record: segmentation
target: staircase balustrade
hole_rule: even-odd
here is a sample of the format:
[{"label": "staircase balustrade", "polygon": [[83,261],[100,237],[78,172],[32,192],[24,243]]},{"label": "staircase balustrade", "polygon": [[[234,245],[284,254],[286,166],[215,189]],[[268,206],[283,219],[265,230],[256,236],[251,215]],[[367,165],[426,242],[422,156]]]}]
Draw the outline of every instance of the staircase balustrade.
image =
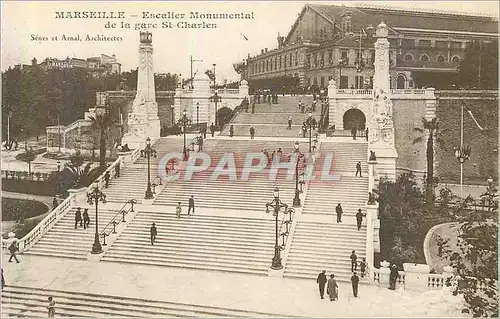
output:
[{"label": "staircase balustrade", "polygon": [[[132,199],[125,203],[119,211],[115,214],[111,220],[104,228],[100,233],[100,236],[104,238],[108,236],[113,233],[114,235],[116,232],[116,225],[122,223],[122,222],[126,222],[125,217],[129,212],[133,212],[133,205],[137,203],[136,199]],[[113,226],[112,230],[111,226]],[[129,206],[130,204],[130,207],[126,207]]]},{"label": "staircase balustrade", "polygon": [[71,195],[62,202],[48,215],[31,230],[28,234],[18,241],[19,249],[20,253],[28,249],[49,230],[53,225],[71,209],[73,198],[77,195]]},{"label": "staircase balustrade", "polygon": [[[337,130],[333,130],[329,129],[328,131],[327,129],[327,136],[330,137],[351,137],[352,139],[352,135],[350,130],[342,130],[344,129]],[[366,130],[357,130],[356,137],[365,137],[366,139]]]},{"label": "staircase balustrade", "polygon": [[[279,230],[280,237],[282,237],[282,245],[280,245],[280,250],[284,250],[285,249],[289,233],[291,229],[291,225],[293,221],[293,216],[295,212],[294,208],[286,208],[282,218]],[[288,220],[287,218],[288,215]]]}]

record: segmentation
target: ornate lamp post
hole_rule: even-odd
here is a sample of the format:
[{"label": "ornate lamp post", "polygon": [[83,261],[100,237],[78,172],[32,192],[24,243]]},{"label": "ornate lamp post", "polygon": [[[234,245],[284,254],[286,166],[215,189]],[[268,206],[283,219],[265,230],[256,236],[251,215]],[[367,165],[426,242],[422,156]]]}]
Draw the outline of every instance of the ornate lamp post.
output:
[{"label": "ornate lamp post", "polygon": [[312,127],[315,120],[312,116],[312,114],[310,111],[308,114],[308,117],[305,122],[309,129],[309,153],[313,152],[312,151]]},{"label": "ornate lamp post", "polygon": [[178,124],[181,128],[182,128],[184,141],[183,146],[183,160],[186,161],[188,160],[188,155],[186,145],[186,128],[190,126],[192,121],[191,120],[187,118],[187,111],[185,110],[183,110],[183,116],[179,119]]},{"label": "ornate lamp post", "polygon": [[295,153],[297,158],[295,159],[297,160],[295,170],[295,196],[293,200],[293,206],[296,207],[300,207],[301,203],[299,195],[300,194],[299,187],[299,175],[298,171],[299,163],[299,156],[301,155],[299,149],[299,143],[297,140],[294,145],[294,147]]},{"label": "ornate lamp post", "polygon": [[175,105],[173,104],[172,103],[171,107],[172,123],[172,127],[174,127],[175,123],[175,113],[174,115]]},{"label": "ornate lamp post", "polygon": [[222,101],[222,99],[218,94],[218,89],[216,89],[214,90],[214,94],[211,98],[210,96],[210,100],[214,102],[215,104],[215,126],[217,129],[218,125],[217,113],[218,111],[218,105],[217,103]]},{"label": "ornate lamp post", "polygon": [[199,102],[197,102],[196,109],[197,107],[196,119],[197,129],[199,129]]},{"label": "ornate lamp post", "polygon": [[157,152],[151,146],[151,141],[149,137],[146,140],[146,146],[145,148],[142,152],[141,150],[141,154],[143,157],[147,157],[148,171],[148,177],[147,188],[145,194],[145,199],[149,199],[153,198],[153,193],[151,188],[150,171],[150,157],[152,156],[156,158],[157,156]]},{"label": "ornate lamp post", "polygon": [[284,208],[285,213],[288,209],[288,205],[284,204],[279,198],[279,189],[280,188],[276,187],[273,192],[274,198],[270,203],[266,203],[266,213],[270,213],[269,209],[270,207],[274,209],[273,217],[275,215],[275,252],[274,256],[272,260],[272,264],[271,269],[278,270],[283,268],[281,261],[280,252],[281,248],[278,242],[279,235],[278,232],[278,216],[281,209]]},{"label": "ornate lamp post", "polygon": [[60,161],[57,161],[57,180],[56,191],[56,195],[60,193],[60,171],[61,165]]},{"label": "ornate lamp post", "polygon": [[95,235],[94,242],[92,248],[91,254],[98,254],[102,253],[102,247],[99,241],[98,224],[98,204],[100,200],[102,203],[106,203],[106,195],[100,190],[97,182],[96,181],[93,185],[93,189],[88,193],[87,194],[87,202],[91,205],[95,203],[96,210],[95,225],[96,225],[95,230]]},{"label": "ornate lamp post", "polygon": [[460,195],[462,199],[463,197],[463,166],[464,162],[470,158],[471,149],[469,146],[463,145],[459,148],[455,148],[455,155],[460,164]]}]

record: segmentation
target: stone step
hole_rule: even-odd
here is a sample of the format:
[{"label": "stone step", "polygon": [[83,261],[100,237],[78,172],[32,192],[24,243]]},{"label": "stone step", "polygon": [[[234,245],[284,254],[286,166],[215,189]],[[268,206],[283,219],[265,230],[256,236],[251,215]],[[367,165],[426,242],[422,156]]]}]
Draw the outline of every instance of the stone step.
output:
[{"label": "stone step", "polygon": [[242,317],[253,316],[260,317],[273,315],[271,314],[199,305],[134,298],[84,293],[13,286],[9,285],[2,290],[2,312],[7,309],[11,315],[22,316],[46,317],[47,295],[52,296],[56,302],[56,316],[91,317],[155,317],[212,317],[216,316],[233,317]]}]

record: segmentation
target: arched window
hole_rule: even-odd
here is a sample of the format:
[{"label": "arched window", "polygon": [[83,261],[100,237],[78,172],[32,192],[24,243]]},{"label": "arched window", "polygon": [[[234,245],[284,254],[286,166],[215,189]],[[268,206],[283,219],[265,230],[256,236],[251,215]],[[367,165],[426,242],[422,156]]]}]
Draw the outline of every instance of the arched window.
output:
[{"label": "arched window", "polygon": [[413,61],[413,57],[412,55],[408,53],[408,54],[405,55],[404,58],[405,61]]},{"label": "arched window", "polygon": [[440,54],[437,58],[437,61],[440,62],[445,62],[445,57],[441,55]]},{"label": "arched window", "polygon": [[424,54],[422,56],[421,54],[420,61],[424,62],[428,62],[430,59],[428,55]]},{"label": "arched window", "polygon": [[400,74],[397,76],[396,83],[396,88],[399,89],[405,89],[406,87],[406,76],[404,74]]},{"label": "arched window", "polygon": [[453,62],[460,62],[460,57],[456,56],[453,56],[452,61]]}]

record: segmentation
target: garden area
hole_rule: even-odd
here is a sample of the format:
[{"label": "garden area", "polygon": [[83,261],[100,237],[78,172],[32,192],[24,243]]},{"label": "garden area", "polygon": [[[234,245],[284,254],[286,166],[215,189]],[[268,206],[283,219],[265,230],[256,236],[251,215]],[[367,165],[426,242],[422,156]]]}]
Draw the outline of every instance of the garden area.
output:
[{"label": "garden area", "polygon": [[2,230],[5,235],[12,230],[15,233],[17,238],[22,238],[32,230],[45,215],[49,211],[49,207],[45,204],[37,201],[13,198],[8,198],[2,197]]}]

